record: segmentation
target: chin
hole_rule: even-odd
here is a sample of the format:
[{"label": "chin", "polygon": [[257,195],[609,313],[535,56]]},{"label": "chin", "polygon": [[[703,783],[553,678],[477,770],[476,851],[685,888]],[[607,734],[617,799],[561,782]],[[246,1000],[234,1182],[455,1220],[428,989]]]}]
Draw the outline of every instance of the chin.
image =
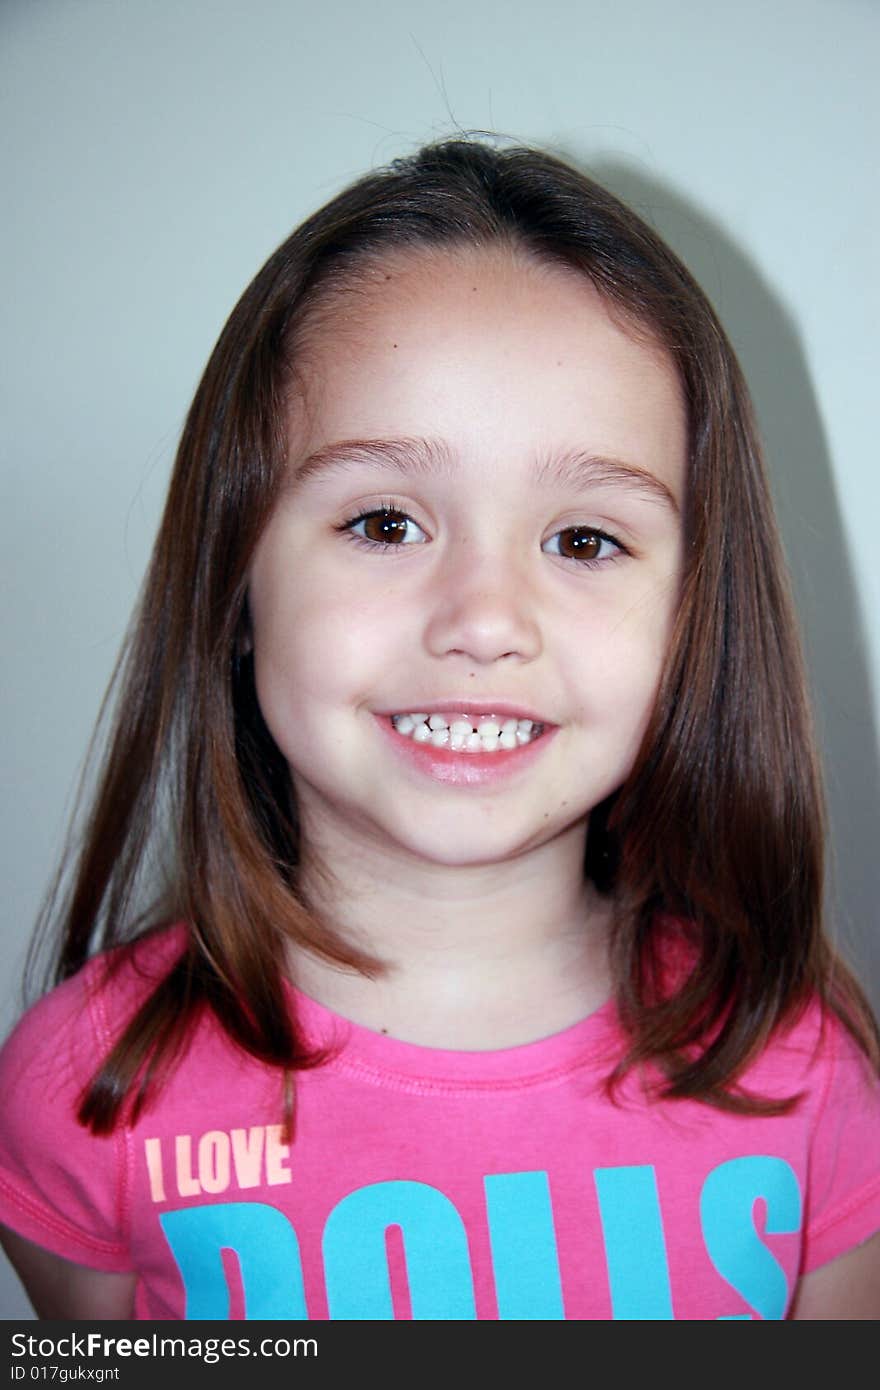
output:
[{"label": "chin", "polygon": [[447,833],[440,833],[415,837],[411,834],[394,837],[400,849],[424,864],[450,868],[476,868],[510,861],[546,843],[571,828],[568,824],[551,827],[547,825],[518,832],[499,827],[496,834],[489,833],[484,819],[471,833],[459,823]]}]

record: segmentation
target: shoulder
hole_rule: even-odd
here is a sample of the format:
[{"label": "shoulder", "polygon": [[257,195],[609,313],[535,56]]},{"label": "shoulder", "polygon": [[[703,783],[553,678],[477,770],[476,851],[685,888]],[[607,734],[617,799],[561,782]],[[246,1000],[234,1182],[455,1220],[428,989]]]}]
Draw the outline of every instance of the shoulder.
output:
[{"label": "shoulder", "polygon": [[78,1073],[84,1063],[91,1073],[97,1060],[96,1047],[108,1046],[168,971],[185,946],[185,930],[176,925],[151,933],[132,943],[94,957],[81,970],[38,1000],[19,1020],[0,1052],[0,1067],[13,1076],[27,1074],[32,1080],[35,1066],[47,1064],[54,1076],[69,1070]]},{"label": "shoulder", "polygon": [[[773,1100],[800,1095],[806,1104],[820,1107],[833,1090],[835,1100],[844,1106],[854,1097],[880,1102],[877,1074],[867,1057],[835,1012],[814,993],[778,1026],[739,1076],[739,1085],[745,1093]],[[663,984],[672,989],[692,973],[699,960],[699,939],[697,930],[689,920],[662,913],[657,915],[656,930]]]},{"label": "shoulder", "polygon": [[811,1136],[831,1133],[877,1135],[880,1154],[880,1077],[868,1056],[833,1010],[815,998],[792,1020],[778,1028],[761,1052],[739,1079],[743,1093],[774,1101],[794,1100],[792,1111]]},{"label": "shoulder", "polygon": [[833,1010],[815,996],[792,1018],[778,1028],[745,1075],[745,1085],[758,1090],[764,1085],[773,1095],[784,1085],[807,1092],[821,1109],[831,1098],[843,1104],[856,1097],[880,1100],[880,1080],[868,1057]]},{"label": "shoulder", "polygon": [[136,1012],[177,960],[185,944],[185,930],[177,926],[148,934],[134,942],[94,957],[77,973],[42,997],[23,1015],[0,1050],[0,1093],[4,1098],[0,1159],[19,1141],[31,1148],[45,1144],[57,1147],[57,1134],[72,1123],[77,1140],[85,1133],[75,1120],[82,1093]]}]

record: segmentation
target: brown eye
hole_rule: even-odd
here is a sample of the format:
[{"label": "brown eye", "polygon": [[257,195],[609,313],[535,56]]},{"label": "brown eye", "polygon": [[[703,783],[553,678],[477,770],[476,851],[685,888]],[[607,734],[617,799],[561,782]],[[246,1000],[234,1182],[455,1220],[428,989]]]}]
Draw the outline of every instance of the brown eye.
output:
[{"label": "brown eye", "polygon": [[363,515],[348,524],[347,528],[355,535],[371,543],[393,547],[411,544],[425,539],[424,533],[404,512],[383,508]]},{"label": "brown eye", "polygon": [[600,531],[584,526],[566,528],[550,537],[541,547],[547,553],[556,554],[565,558],[584,562],[601,561],[614,558],[621,548],[613,538]]},{"label": "brown eye", "polygon": [[558,552],[568,558],[579,559],[596,559],[601,551],[602,538],[598,533],[580,528],[569,528],[559,533],[559,547]]}]

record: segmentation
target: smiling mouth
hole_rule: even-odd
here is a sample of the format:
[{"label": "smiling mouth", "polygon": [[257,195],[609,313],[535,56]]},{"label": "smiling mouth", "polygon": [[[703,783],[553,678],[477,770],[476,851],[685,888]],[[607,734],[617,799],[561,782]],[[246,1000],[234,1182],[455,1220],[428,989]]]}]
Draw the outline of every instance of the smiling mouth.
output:
[{"label": "smiling mouth", "polygon": [[544,733],[544,724],[528,719],[507,718],[490,713],[478,716],[455,713],[447,714],[415,712],[391,715],[391,722],[397,733],[416,743],[468,754],[482,754],[513,750],[535,741]]}]

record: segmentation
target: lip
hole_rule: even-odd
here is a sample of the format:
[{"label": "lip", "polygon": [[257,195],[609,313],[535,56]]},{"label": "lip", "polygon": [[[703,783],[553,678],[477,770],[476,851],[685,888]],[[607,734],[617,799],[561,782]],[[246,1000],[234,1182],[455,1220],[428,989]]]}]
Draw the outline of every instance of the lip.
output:
[{"label": "lip", "polygon": [[437,713],[460,713],[466,716],[478,716],[492,714],[504,718],[527,719],[543,725],[546,732],[557,727],[543,715],[530,708],[513,704],[509,701],[494,699],[488,696],[481,700],[475,700],[472,695],[466,698],[451,697],[442,701],[432,700],[423,700],[412,703],[374,712],[379,718],[390,719],[392,715],[408,713],[415,711],[429,715]]},{"label": "lip", "polygon": [[[535,740],[511,750],[499,749],[490,753],[464,753],[426,743],[418,743],[396,731],[391,721],[391,714],[375,713],[376,722],[388,741],[391,748],[410,770],[448,786],[480,788],[487,789],[497,784],[524,775],[543,754],[558,730],[557,726],[509,704],[501,703],[477,704],[470,700],[451,704],[424,702],[412,707],[428,714],[453,711],[467,715],[491,713],[510,718],[529,718],[544,724],[544,732]],[[392,713],[405,712],[397,709]]]}]

